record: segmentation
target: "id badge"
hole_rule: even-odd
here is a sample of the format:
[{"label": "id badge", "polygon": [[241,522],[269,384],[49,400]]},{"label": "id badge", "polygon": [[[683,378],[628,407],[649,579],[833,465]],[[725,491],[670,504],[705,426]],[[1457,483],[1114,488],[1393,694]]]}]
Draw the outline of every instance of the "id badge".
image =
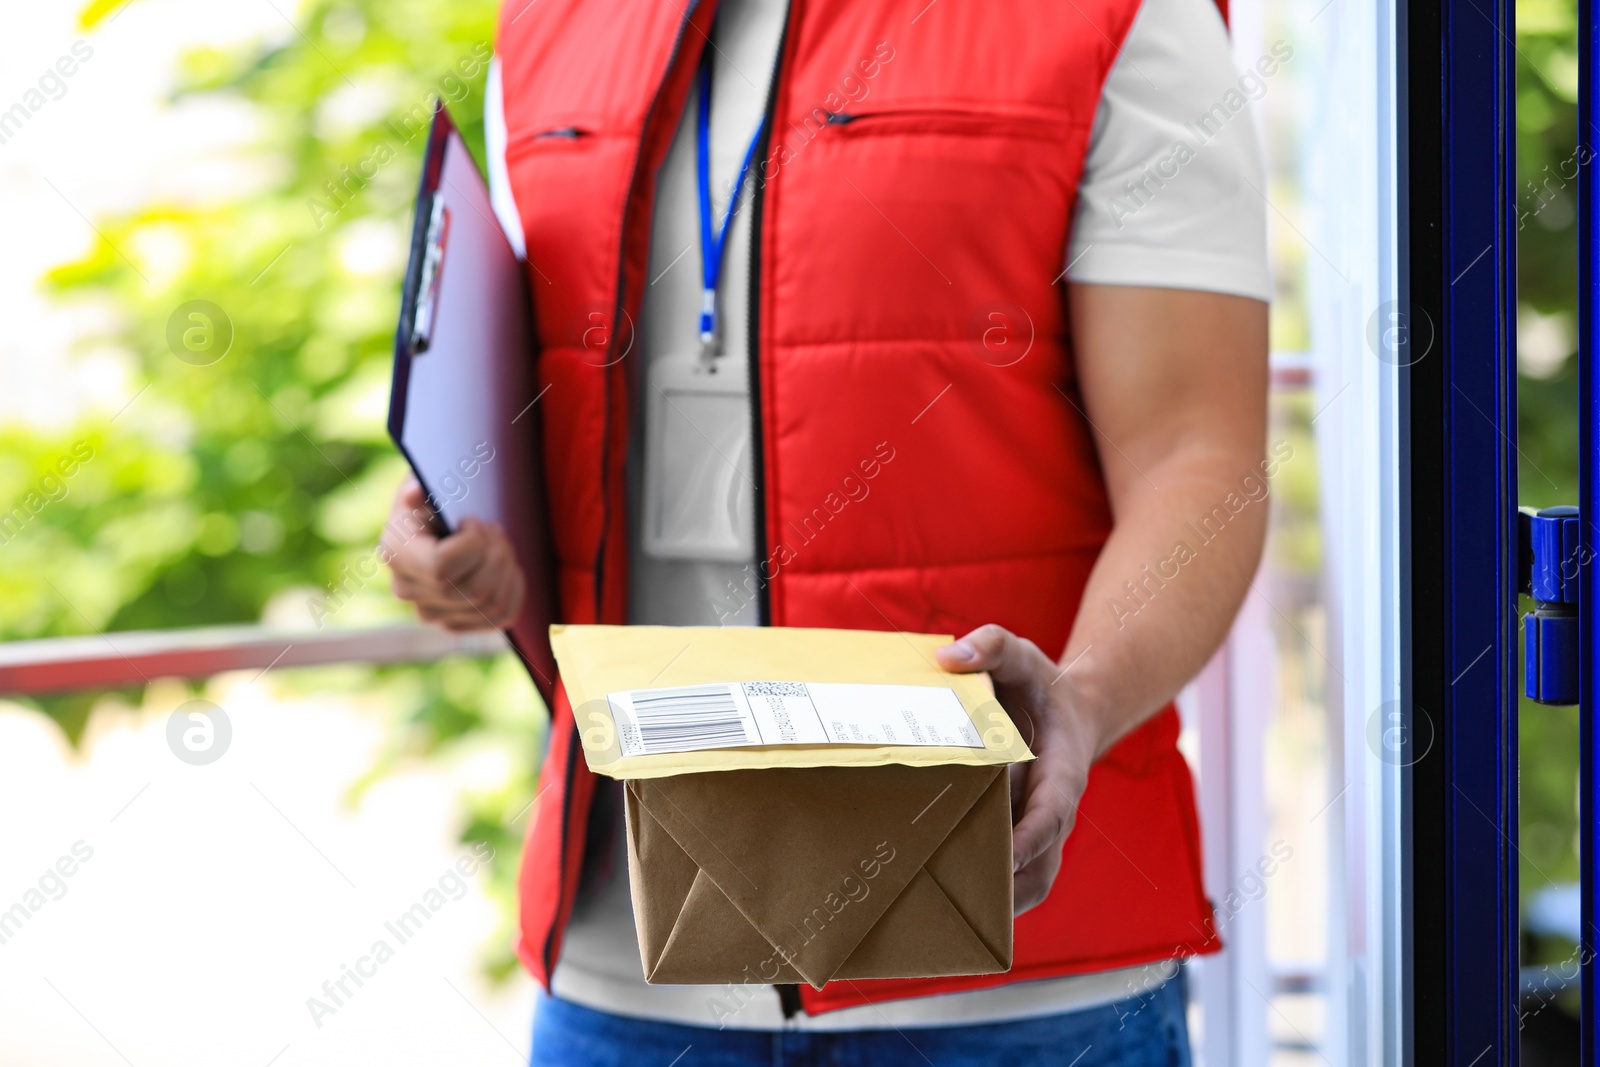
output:
[{"label": "id badge", "polygon": [[751,414],[746,361],[718,357],[708,370],[698,353],[691,353],[652,360],[647,373],[641,527],[641,547],[648,556],[664,559],[728,562],[746,562],[753,552],[753,492],[751,445]]}]

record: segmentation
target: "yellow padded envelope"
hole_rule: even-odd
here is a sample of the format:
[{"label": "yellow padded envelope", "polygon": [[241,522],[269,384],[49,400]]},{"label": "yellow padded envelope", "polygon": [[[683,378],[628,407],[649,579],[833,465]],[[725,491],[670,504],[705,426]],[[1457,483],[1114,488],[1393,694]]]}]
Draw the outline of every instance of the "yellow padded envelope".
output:
[{"label": "yellow padded envelope", "polygon": [[[591,771],[620,779],[642,779],[705,771],[784,767],[998,765],[1029,761],[1034,757],[994,695],[987,673],[955,674],[939,670],[933,652],[953,639],[948,635],[785,627],[689,627],[552,625],[552,643]],[[624,756],[607,696],[616,692],[692,685],[762,681],[927,686],[953,690],[984,743],[984,748],[896,745],[762,745]]]},{"label": "yellow padded envelope", "polygon": [[[956,675],[938,669],[933,653],[948,636],[820,629],[555,626],[551,638],[592,771],[624,780],[631,886],[644,972],[649,982],[764,985],[805,981],[817,988],[831,980],[997,973],[1009,969],[1012,957],[1012,880],[1008,764],[1033,758],[983,674]],[[952,691],[982,747],[929,744],[784,744],[625,755],[608,694],[675,687],[755,682],[916,686]]]}]

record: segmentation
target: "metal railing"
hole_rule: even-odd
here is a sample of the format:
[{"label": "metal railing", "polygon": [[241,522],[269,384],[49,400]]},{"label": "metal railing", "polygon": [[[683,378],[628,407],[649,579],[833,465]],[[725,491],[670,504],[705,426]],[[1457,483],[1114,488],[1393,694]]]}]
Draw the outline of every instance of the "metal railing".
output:
[{"label": "metal railing", "polygon": [[510,648],[500,632],[457,634],[429,625],[406,623],[358,629],[317,631],[283,630],[261,625],[242,625],[160,631],[133,631],[0,643],[0,695],[36,694],[140,686],[158,678],[203,678],[225,672],[357,663],[425,662],[456,655],[490,656]]}]

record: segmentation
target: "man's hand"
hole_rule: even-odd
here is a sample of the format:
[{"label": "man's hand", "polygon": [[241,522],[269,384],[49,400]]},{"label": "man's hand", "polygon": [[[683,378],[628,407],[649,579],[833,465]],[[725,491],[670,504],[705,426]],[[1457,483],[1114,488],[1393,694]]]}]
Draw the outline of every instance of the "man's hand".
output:
[{"label": "man's hand", "polygon": [[381,540],[382,554],[392,570],[394,592],[400,598],[415,603],[419,617],[454,631],[504,629],[516,619],[525,593],[525,580],[507,536],[498,525],[467,517],[456,532],[442,539],[435,537],[429,525],[434,515],[418,482],[409,476],[399,489]]},{"label": "man's hand", "polygon": [[998,698],[1037,757],[1034,762],[1012,766],[1014,909],[1018,915],[1044,901],[1061,866],[1063,845],[1074,824],[1078,805],[1097,749],[1089,717],[1074,706],[1064,671],[1033,643],[991,623],[938,650],[939,665],[952,673],[990,672]]}]

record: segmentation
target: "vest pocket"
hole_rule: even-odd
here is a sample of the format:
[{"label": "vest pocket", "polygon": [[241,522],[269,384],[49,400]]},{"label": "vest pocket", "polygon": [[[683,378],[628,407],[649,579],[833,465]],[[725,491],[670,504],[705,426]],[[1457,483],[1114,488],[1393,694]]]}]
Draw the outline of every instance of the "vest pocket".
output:
[{"label": "vest pocket", "polygon": [[905,107],[846,112],[829,112],[825,127],[841,136],[911,135],[918,134],[981,137],[1002,137],[1063,142],[1076,124],[1063,116],[954,107]]},{"label": "vest pocket", "polygon": [[586,125],[569,123],[538,128],[511,136],[507,143],[507,153],[537,149],[554,149],[566,146],[575,146],[592,141],[598,136],[596,130]]}]

